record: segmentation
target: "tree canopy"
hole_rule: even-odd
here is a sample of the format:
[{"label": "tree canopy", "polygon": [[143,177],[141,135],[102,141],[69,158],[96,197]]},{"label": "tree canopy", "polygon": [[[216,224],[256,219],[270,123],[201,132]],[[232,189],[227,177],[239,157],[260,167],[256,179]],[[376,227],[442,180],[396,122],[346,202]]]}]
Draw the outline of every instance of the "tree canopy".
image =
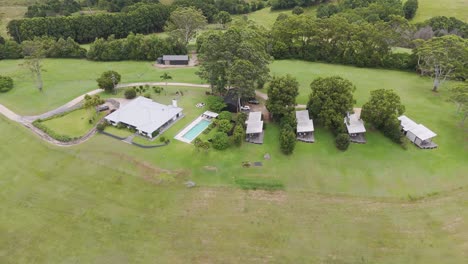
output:
[{"label": "tree canopy", "polygon": [[468,78],[468,40],[454,35],[449,35],[445,36],[432,38],[426,41],[419,40],[415,42],[417,46],[414,50],[414,52],[418,58],[418,68],[421,74],[431,76],[433,79],[433,91],[438,91],[439,87],[447,78],[458,77],[464,79]]},{"label": "tree canopy", "polygon": [[102,89],[103,89],[107,92],[112,92],[115,88],[115,86],[119,83],[121,79],[121,75],[115,71],[110,70],[112,71],[107,71],[103,73],[102,74],[97,80],[98,86]]},{"label": "tree canopy", "polygon": [[186,46],[196,35],[198,31],[204,27],[207,23],[206,18],[201,11],[192,7],[180,7],[171,13],[171,14],[166,24],[166,31],[168,31],[171,36],[178,40]]},{"label": "tree canopy", "polygon": [[296,98],[299,94],[299,84],[295,77],[292,77],[290,74],[285,76],[273,76],[272,80],[270,81],[267,93],[268,95],[268,99],[266,103],[266,107],[274,119],[278,121],[284,116],[294,111],[296,104]]},{"label": "tree canopy", "polygon": [[345,116],[347,112],[351,111],[355,102],[353,94],[356,88],[350,81],[338,76],[331,76],[333,77],[319,78],[315,79],[310,85],[312,92],[311,92],[307,106],[312,117],[319,123],[336,133],[338,132],[342,132],[344,116]]},{"label": "tree canopy", "polygon": [[14,83],[12,78],[8,76],[1,76],[0,74],[0,93],[4,93],[10,91],[13,87]]}]

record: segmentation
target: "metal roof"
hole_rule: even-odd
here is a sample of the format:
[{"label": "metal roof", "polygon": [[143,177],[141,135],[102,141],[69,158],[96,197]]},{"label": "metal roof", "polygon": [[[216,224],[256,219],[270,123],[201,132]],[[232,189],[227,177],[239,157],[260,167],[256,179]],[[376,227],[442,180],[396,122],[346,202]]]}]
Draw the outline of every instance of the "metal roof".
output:
[{"label": "metal roof", "polygon": [[309,113],[308,110],[302,110],[300,111],[296,111],[297,127],[297,132],[301,133],[302,132],[310,132],[314,131],[314,127],[313,122],[309,117]]},{"label": "metal roof", "polygon": [[173,118],[184,109],[170,105],[165,105],[155,102],[150,99],[140,96],[104,118],[107,120],[117,123],[121,122],[133,126],[138,130],[151,134]]},{"label": "metal roof", "polygon": [[404,131],[409,131],[415,135],[415,136],[423,141],[434,137],[438,135],[423,125],[422,124],[418,124],[409,118],[404,115],[401,116],[397,118],[401,121],[401,125]]},{"label": "metal roof", "polygon": [[250,112],[248,117],[248,121],[247,119],[246,123],[249,122],[254,122],[261,121],[262,117],[262,112]]},{"label": "metal roof", "polygon": [[209,117],[215,118],[219,115],[217,113],[210,111],[206,111],[202,114]]},{"label": "metal roof", "polygon": [[163,60],[166,61],[166,60],[171,61],[187,61],[189,60],[189,56],[187,55],[163,55]]},{"label": "metal roof", "polygon": [[348,133],[353,134],[362,133],[366,132],[366,131],[363,120],[360,119],[357,114],[353,113],[355,114],[348,114],[348,116],[344,118],[344,122],[346,125],[348,132]]},{"label": "metal roof", "polygon": [[252,134],[261,133],[263,130],[263,121],[255,121],[251,122],[245,122],[247,123],[246,134]]}]

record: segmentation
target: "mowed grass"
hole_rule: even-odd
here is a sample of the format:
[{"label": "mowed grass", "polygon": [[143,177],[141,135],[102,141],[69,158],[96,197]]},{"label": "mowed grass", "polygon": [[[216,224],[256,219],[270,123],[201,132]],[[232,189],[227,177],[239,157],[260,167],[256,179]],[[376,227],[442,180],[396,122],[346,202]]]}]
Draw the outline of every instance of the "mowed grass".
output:
[{"label": "mowed grass", "polygon": [[164,72],[168,72],[173,78],[173,81],[180,82],[201,83],[201,81],[195,74],[196,68],[189,68],[169,69],[165,70],[154,67],[151,62],[137,62],[133,61],[113,62],[93,62],[85,60],[65,59],[45,59],[43,62],[44,74],[43,72],[44,90],[41,94],[37,89],[31,75],[25,67],[21,66],[23,60],[6,60],[0,61],[0,74],[9,76],[13,78],[15,83],[14,89],[7,93],[0,95],[0,102],[12,110],[23,115],[29,115],[40,114],[56,108],[77,97],[87,92],[98,88],[96,80],[104,71],[110,70],[114,70],[118,72],[122,75],[122,83],[149,81],[160,81],[160,77]]},{"label": "mowed grass", "polygon": [[[240,15],[235,15],[234,14],[233,19],[242,19],[243,16],[247,16],[249,20],[253,21],[257,24],[266,28],[269,29],[272,27],[276,20],[279,14],[283,13],[289,15],[293,15],[292,13],[292,9],[282,10],[278,10],[272,11],[269,6],[260,10],[251,13]],[[316,13],[317,6],[314,6],[310,7],[304,8],[304,14],[311,15],[315,15]]]},{"label": "mowed grass", "polygon": [[415,18],[412,20],[415,22],[421,22],[426,20],[432,17],[439,16],[455,17],[465,22],[468,22],[468,1],[464,0],[447,0],[443,1],[433,0],[418,0],[419,6]]},{"label": "mowed grass", "polygon": [[[100,136],[87,145],[88,153],[83,149],[54,147],[41,141],[21,126],[0,117],[1,142],[0,191],[0,229],[1,263],[60,263],[67,262],[90,263],[155,263],[235,263],[359,263],[464,263],[467,258],[468,228],[468,192],[464,189],[443,193],[424,200],[413,202],[397,199],[366,198],[340,195],[318,194],[307,188],[275,192],[249,191],[227,187],[199,187],[188,189],[181,184],[192,177],[191,170],[162,170],[166,159],[160,161],[157,166],[140,161],[132,152],[144,152],[133,146]],[[189,157],[196,164],[200,155],[190,152],[178,154]],[[161,154],[173,146],[169,146],[150,153],[160,160]],[[106,153],[101,160],[89,154],[93,151]],[[211,177],[222,178],[225,171],[220,171]],[[272,164],[282,159],[274,154]],[[105,159],[113,159],[115,163],[110,166]],[[95,142],[108,143],[92,148]],[[130,152],[115,152],[126,149]]]},{"label": "mowed grass", "polygon": [[[50,119],[42,122],[45,126],[49,128],[58,134],[62,135],[66,135],[72,137],[80,137],[84,135],[94,127],[95,123],[89,123],[89,121],[95,114],[93,109],[78,109],[62,116]],[[104,116],[104,113],[100,113],[95,120],[98,120]]]}]

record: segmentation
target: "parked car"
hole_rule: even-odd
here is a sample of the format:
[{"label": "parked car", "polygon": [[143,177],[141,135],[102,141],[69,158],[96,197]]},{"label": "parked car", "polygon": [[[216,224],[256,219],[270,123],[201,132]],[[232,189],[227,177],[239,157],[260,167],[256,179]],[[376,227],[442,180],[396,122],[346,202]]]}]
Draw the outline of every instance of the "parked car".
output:
[{"label": "parked car", "polygon": [[250,111],[250,107],[248,106],[241,106],[240,109],[242,111]]},{"label": "parked car", "polygon": [[248,103],[258,105],[259,103],[260,102],[256,99],[250,99],[248,102]]}]

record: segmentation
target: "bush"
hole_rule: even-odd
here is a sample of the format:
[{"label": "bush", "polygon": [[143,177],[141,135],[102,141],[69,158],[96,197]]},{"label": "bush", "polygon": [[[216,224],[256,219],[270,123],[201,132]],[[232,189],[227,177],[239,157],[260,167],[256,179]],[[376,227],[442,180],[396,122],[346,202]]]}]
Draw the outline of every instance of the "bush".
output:
[{"label": "bush", "polygon": [[105,130],[105,129],[108,125],[109,124],[105,121],[98,123],[96,127],[97,130],[101,132]]},{"label": "bush", "polygon": [[218,130],[221,132],[227,133],[230,132],[233,126],[229,120],[219,120],[218,125]]},{"label": "bush", "polygon": [[73,140],[75,140],[78,138],[68,136],[66,135],[57,134],[56,132],[50,129],[41,122],[46,120],[43,120],[39,119],[35,121],[34,120],[33,124],[35,127],[41,130],[51,137],[52,138],[62,142],[69,142]]},{"label": "bush", "polygon": [[5,76],[1,76],[0,74],[0,92],[3,93],[10,91],[13,87],[14,86],[13,79],[11,77]]},{"label": "bush", "polygon": [[215,133],[212,139],[212,143],[213,147],[214,148],[218,150],[223,150],[228,148],[230,144],[229,143],[229,138],[227,134],[222,132],[219,132]]},{"label": "bush", "polygon": [[292,11],[292,14],[297,15],[303,14],[304,13],[304,9],[303,8],[299,6],[295,6]]},{"label": "bush", "polygon": [[217,118],[220,120],[226,120],[231,121],[232,119],[232,113],[231,113],[228,111],[223,111],[220,113],[219,114]]},{"label": "bush", "polygon": [[136,97],[136,92],[134,88],[127,88],[124,93],[125,98],[128,99],[132,99]]},{"label": "bush", "polygon": [[244,128],[241,124],[237,124],[234,129],[234,132],[232,136],[232,140],[233,144],[237,146],[241,146],[245,139],[245,132]]},{"label": "bush", "polygon": [[224,102],[223,98],[218,96],[208,96],[206,102],[208,109],[214,112],[218,112],[222,111],[222,109],[226,108],[227,105]]},{"label": "bush", "polygon": [[281,130],[280,137],[279,142],[280,140],[280,147],[282,152],[287,155],[292,154],[294,150],[296,143],[296,135],[293,130],[289,125],[285,125]]},{"label": "bush", "polygon": [[410,19],[414,18],[415,15],[418,8],[418,0],[407,0],[403,6],[404,15],[406,19]]},{"label": "bush", "polygon": [[344,151],[348,149],[350,142],[350,138],[348,134],[342,133],[340,134],[338,134],[335,140],[336,147],[340,150]]},{"label": "bush", "polygon": [[160,142],[165,142],[166,140],[167,139],[163,136],[162,135],[159,139]]}]

